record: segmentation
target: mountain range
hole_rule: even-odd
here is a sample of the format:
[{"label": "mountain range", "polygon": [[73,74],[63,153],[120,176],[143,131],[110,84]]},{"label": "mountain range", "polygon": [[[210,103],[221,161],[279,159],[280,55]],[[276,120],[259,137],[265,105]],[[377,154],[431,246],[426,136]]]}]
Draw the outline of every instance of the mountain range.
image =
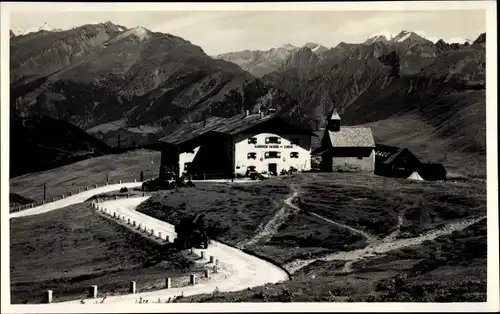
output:
[{"label": "mountain range", "polygon": [[[12,33],[10,45],[11,121],[39,115],[65,121],[85,130],[112,147],[120,136],[122,145],[143,144],[153,141],[181,124],[199,120],[209,116],[230,116],[241,111],[273,108],[294,122],[315,129],[321,128],[329,111],[334,107],[338,108],[346,125],[363,124],[371,125],[378,140],[392,144],[415,143],[408,146],[423,152],[432,152],[433,143],[439,143],[440,150],[449,150],[457,160],[470,154],[485,153],[485,135],[479,131],[485,129],[485,33],[472,42],[447,44],[443,39],[433,42],[413,32],[404,31],[392,37],[370,38],[359,44],[342,42],[332,49],[312,42],[298,47],[289,44],[266,51],[250,51],[230,52],[213,57],[208,56],[201,48],[175,35],[153,32],[140,26],[128,29],[110,22],[85,25],[64,31],[43,29],[18,36]],[[388,126],[402,121],[424,128],[423,134],[413,138],[412,127],[399,129],[396,138]],[[20,144],[30,138],[17,137]],[[425,158],[436,160],[431,155],[423,153]],[[425,136],[426,147],[419,140]],[[13,137],[23,132],[10,132]]]}]

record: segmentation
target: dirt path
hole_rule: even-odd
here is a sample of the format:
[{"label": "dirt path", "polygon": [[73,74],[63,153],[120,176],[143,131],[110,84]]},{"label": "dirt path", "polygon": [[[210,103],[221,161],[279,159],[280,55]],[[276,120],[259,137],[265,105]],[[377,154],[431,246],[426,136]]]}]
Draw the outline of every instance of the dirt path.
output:
[{"label": "dirt path", "polygon": [[284,200],[285,205],[280,208],[269,222],[268,222],[249,240],[245,242],[239,244],[238,247],[242,248],[246,246],[254,244],[261,240],[269,240],[278,230],[281,225],[286,222],[291,215],[300,211],[300,208],[293,204],[293,200],[299,195],[299,190],[295,187],[291,185],[292,195]]},{"label": "dirt path", "polygon": [[421,244],[426,241],[430,241],[435,239],[440,236],[450,234],[455,231],[460,231],[486,218],[485,216],[479,218],[475,218],[452,222],[444,226],[428,232],[422,235],[412,238],[398,239],[390,240],[386,242],[381,242],[374,245],[370,245],[366,248],[345,252],[340,252],[313,259],[305,260],[296,260],[291,262],[284,266],[291,274],[318,260],[325,261],[331,261],[338,260],[351,262],[345,267],[348,271],[353,262],[354,262],[363,258],[371,257],[394,250],[402,248]]},{"label": "dirt path", "polygon": [[333,221],[316,213],[309,211],[310,214],[319,218],[329,223],[339,227],[342,228],[346,229],[356,234],[358,234],[366,238],[368,243],[373,243],[377,241],[376,237],[365,232],[359,229],[357,229],[347,225]]},{"label": "dirt path", "polygon": [[395,240],[396,238],[400,233],[400,229],[404,222],[404,217],[406,213],[406,210],[402,210],[398,215],[398,222],[395,230],[381,241],[386,242],[390,242]]}]

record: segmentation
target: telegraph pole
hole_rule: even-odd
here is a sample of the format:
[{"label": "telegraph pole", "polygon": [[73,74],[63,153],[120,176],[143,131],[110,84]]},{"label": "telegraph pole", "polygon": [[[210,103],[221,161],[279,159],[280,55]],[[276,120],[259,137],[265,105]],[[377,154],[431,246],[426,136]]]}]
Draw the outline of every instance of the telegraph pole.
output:
[{"label": "telegraph pole", "polygon": [[151,152],[151,177],[152,181],[154,178],[154,164],[153,153]]}]

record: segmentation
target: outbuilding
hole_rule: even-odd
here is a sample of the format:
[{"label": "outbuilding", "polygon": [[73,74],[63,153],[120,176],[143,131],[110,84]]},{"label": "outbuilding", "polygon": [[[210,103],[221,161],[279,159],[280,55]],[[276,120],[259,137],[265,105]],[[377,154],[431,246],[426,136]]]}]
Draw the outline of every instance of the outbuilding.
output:
[{"label": "outbuilding", "polygon": [[409,149],[392,146],[377,144],[375,150],[375,174],[388,177],[406,178],[414,172],[419,170],[421,163],[420,161]]}]

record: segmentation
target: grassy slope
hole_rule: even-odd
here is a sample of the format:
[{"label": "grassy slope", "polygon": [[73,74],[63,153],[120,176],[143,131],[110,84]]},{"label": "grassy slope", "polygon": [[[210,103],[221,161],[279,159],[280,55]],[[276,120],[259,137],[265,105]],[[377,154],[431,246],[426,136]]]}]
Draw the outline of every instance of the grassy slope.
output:
[{"label": "grassy slope", "polygon": [[196,188],[183,188],[176,192],[167,192],[163,195],[155,196],[140,205],[137,210],[159,219],[175,224],[184,216],[191,215],[196,212],[202,212],[206,214],[205,222],[210,226],[209,232],[211,236],[228,242],[234,245],[252,236],[259,225],[268,221],[281,206],[283,200],[290,192],[288,185],[272,180],[261,183],[239,185],[204,183],[197,183]]},{"label": "grassy slope", "polygon": [[461,231],[448,236],[441,236],[434,242],[390,252],[387,256],[361,262],[354,265],[354,272],[346,275],[335,273],[343,266],[343,262],[317,262],[310,265],[295,275],[292,281],[229,293],[214,293],[183,298],[180,302],[341,302],[349,301],[366,302],[484,302],[486,298],[486,225],[484,220]]},{"label": "grassy slope", "polygon": [[118,179],[126,182],[140,179],[140,172],[144,170],[144,178],[147,179],[151,177],[151,159],[153,156],[154,166],[154,175],[157,175],[160,164],[160,152],[140,150],[118,155],[108,155],[96,158],[93,158],[51,170],[29,174],[14,178],[10,180],[10,191],[35,200],[43,200],[43,183],[47,182],[47,198],[58,197],[63,193],[77,192],[79,188],[89,187],[96,183],[102,186],[105,182],[107,172],[110,182],[117,183]]},{"label": "grassy slope", "polygon": [[[452,93],[442,97],[439,102],[429,103],[424,107],[423,112],[415,111],[365,125],[371,127],[378,143],[407,147],[418,157],[423,161],[438,162],[443,163],[449,172],[463,175],[485,177],[486,171],[486,131],[485,126],[486,114],[485,91],[466,91],[468,92]],[[442,112],[444,107],[450,111]]]},{"label": "grassy slope", "polygon": [[[464,300],[477,301],[485,298],[484,286],[486,254],[486,239],[483,221],[463,231],[441,237],[436,241],[413,247],[390,252],[386,255],[354,264],[354,272],[349,274],[337,273],[344,265],[343,261],[325,262],[316,262],[295,273],[292,281],[233,293],[216,293],[186,298],[186,302],[288,301],[290,292],[292,301],[312,301],[407,300],[411,298],[422,301]],[[407,210],[401,232],[411,235],[454,219],[469,216],[485,215],[485,187],[474,183],[439,183],[392,179],[360,174],[337,173],[333,174],[303,174],[293,179],[302,190],[300,205],[314,210],[331,219],[372,233],[377,236],[386,235],[395,229],[398,215],[403,208]],[[312,254],[355,249],[366,245],[363,239],[308,215],[306,210],[290,217],[269,242],[261,242],[246,248],[281,263],[291,259]],[[405,287],[399,295],[394,290],[384,291],[377,288],[385,281],[407,272],[410,279],[403,280]],[[219,208],[217,216],[225,216],[226,210]],[[196,189],[192,189],[189,198],[197,194]],[[231,225],[232,230],[241,230],[239,226]],[[412,291],[408,295],[403,291]],[[218,198],[217,193],[211,195]],[[226,234],[235,232],[228,230]],[[472,292],[465,292],[470,288]]]},{"label": "grassy slope", "polygon": [[486,271],[487,259],[487,238],[486,219],[485,219],[459,232],[455,232],[448,236],[444,236],[416,247],[411,247],[395,251],[374,260],[360,261],[353,266],[357,273],[380,273],[392,265],[397,264],[401,265],[401,273],[388,280],[380,280],[375,287],[376,292],[371,294],[371,301],[399,301],[422,302],[428,301],[443,302],[485,301],[487,275]]},{"label": "grassy slope", "polygon": [[315,212],[329,219],[355,227],[377,236],[387,235],[396,228],[399,213],[405,212],[402,231],[415,235],[425,230],[454,219],[486,215],[486,185],[479,183],[453,183],[425,182],[387,178],[367,174],[367,175],[340,173],[331,174],[322,173],[320,174],[310,174],[303,186],[305,192],[300,198],[300,204],[301,208]]},{"label": "grassy slope", "polygon": [[45,214],[11,220],[10,258],[11,272],[11,293],[12,303],[39,303],[46,289],[54,289],[54,300],[59,301],[69,298],[82,297],[87,295],[91,285],[98,285],[100,295],[127,292],[129,281],[136,280],[138,289],[142,290],[156,284],[161,284],[165,277],[186,273],[195,266],[180,253],[163,251],[162,246],[144,238],[91,211],[81,203],[70,207]]},{"label": "grassy slope", "polygon": [[277,233],[268,241],[260,241],[253,245],[247,247],[247,249],[260,255],[270,258],[279,264],[283,264],[298,258],[307,258],[308,254],[316,255],[341,251],[345,251],[365,247],[367,244],[365,239],[361,236],[354,234],[349,231],[327,223],[316,217],[303,213],[299,213],[292,216],[279,228]]}]

